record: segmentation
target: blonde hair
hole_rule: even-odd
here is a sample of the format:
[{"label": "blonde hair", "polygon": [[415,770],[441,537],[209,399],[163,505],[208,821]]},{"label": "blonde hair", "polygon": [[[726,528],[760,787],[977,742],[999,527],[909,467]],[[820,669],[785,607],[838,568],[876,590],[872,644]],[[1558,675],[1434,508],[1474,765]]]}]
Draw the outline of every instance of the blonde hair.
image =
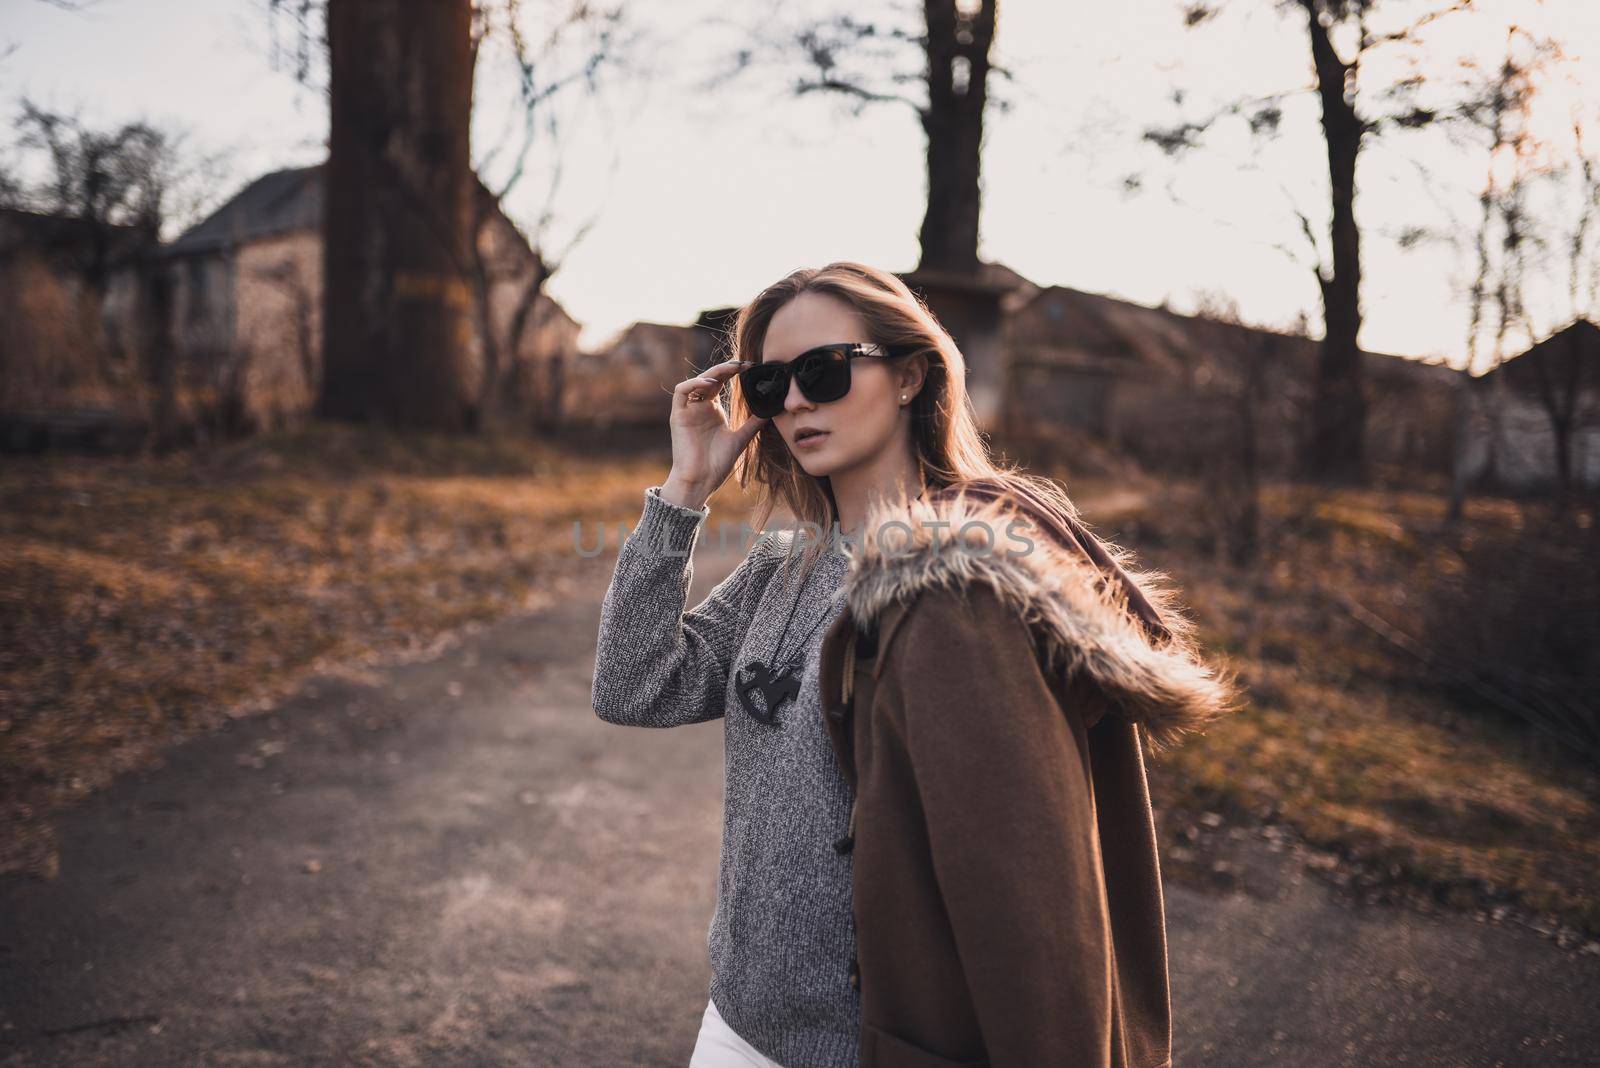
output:
[{"label": "blonde hair", "polygon": [[[912,451],[928,491],[980,478],[1056,514],[1077,519],[1077,510],[1059,482],[996,462],[979,425],[966,388],[966,360],[954,340],[920,298],[897,275],[853,261],[836,261],[823,267],[798,269],[764,290],[738,311],[729,334],[735,358],[760,361],[766,332],[776,311],[804,292],[822,293],[844,301],[860,316],[873,343],[914,347],[902,360],[920,353],[927,357],[928,371],[922,388],[910,402]],[[757,434],[735,465],[739,486],[756,485],[754,528],[762,529],[780,502],[809,530],[821,530],[823,538],[808,538],[798,557],[803,575],[827,547],[827,535],[837,518],[837,505],[827,478],[812,478],[796,460],[770,420]],[[741,390],[734,389],[730,403],[730,421],[737,427],[752,414]]]}]

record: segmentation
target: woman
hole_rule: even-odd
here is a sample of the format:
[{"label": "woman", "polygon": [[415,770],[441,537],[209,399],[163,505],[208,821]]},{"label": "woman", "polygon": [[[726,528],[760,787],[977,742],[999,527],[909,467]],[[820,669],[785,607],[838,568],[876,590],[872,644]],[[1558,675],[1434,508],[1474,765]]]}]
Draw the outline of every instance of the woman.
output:
[{"label": "woman", "polygon": [[[645,490],[643,516],[622,546],[602,608],[592,695],[593,710],[609,723],[666,728],[722,718],[725,745],[724,814],[717,901],[707,938],[713,978],[692,1068],[747,1065],[775,1068],[854,1068],[859,1058],[859,1009],[850,974],[853,957],[850,857],[833,848],[848,824],[852,793],[838,766],[818,701],[817,658],[823,629],[837,616],[846,559],[842,546],[823,531],[857,521],[874,501],[906,501],[922,490],[909,426],[925,370],[906,356],[931,346],[943,334],[897,278],[858,265],[839,263],[823,270],[798,272],[766,290],[739,313],[733,331],[734,352],[749,356],[750,367],[732,359],[676,385],[671,407],[672,465],[666,480]],[[685,611],[693,550],[710,509],[705,504],[738,462],[741,484],[758,486],[757,527],[782,503],[805,528],[757,538],[741,564],[698,605]],[[715,395],[741,371],[738,413],[724,412]]]},{"label": "woman", "polygon": [[[679,385],[673,395],[673,473],[646,493],[645,517],[623,548],[603,612],[594,708],[610,721],[663,727],[725,715],[727,801],[717,911],[711,926],[712,993],[692,1065],[932,1065],[1165,1064],[1170,1038],[1160,881],[1138,732],[1159,746],[1202,726],[1226,708],[1231,691],[1192,656],[1187,625],[1155,575],[1124,571],[1125,553],[1092,539],[1057,484],[998,467],[989,456],[966,396],[964,358],[950,337],[898,277],[857,263],[797,271],[763,292],[736,316],[732,342],[751,365],[729,361]],[[736,463],[759,488],[758,514],[780,501],[803,523],[850,539],[764,534],[738,569],[691,612],[683,613],[689,556],[709,497]],[[696,398],[738,374],[732,414]],[[1001,555],[976,553],[976,522],[991,524]],[[790,562],[801,565],[798,597],[772,578]],[[1019,518],[1039,520],[1030,552]]]}]

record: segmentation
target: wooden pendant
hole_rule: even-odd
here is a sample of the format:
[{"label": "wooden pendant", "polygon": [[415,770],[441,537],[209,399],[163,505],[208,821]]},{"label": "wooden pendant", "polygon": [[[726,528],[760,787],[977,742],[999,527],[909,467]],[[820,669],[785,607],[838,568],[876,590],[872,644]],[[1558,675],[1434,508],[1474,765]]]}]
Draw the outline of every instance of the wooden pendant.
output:
[{"label": "wooden pendant", "polygon": [[[742,704],[751,717],[764,724],[777,725],[777,711],[783,701],[792,700],[799,694],[800,681],[792,676],[793,666],[786,666],[774,671],[762,662],[755,661],[740,670],[737,690]],[[759,709],[753,700],[753,693],[761,692],[766,711]],[[744,677],[746,671],[754,673],[754,677],[747,682]]]}]

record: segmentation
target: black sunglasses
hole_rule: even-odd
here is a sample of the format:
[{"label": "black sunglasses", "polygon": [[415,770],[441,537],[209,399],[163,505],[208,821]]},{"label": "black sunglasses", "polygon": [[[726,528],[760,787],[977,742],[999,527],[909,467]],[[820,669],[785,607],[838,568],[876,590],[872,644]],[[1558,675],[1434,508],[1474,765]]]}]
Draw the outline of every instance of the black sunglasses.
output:
[{"label": "black sunglasses", "polygon": [[739,372],[739,378],[744,397],[753,414],[770,419],[783,411],[792,379],[797,382],[803,395],[813,403],[826,403],[840,399],[848,393],[851,383],[851,361],[859,357],[894,357],[910,355],[920,350],[916,345],[882,345],[875,343],[837,343],[811,348],[787,362],[758,362]]}]

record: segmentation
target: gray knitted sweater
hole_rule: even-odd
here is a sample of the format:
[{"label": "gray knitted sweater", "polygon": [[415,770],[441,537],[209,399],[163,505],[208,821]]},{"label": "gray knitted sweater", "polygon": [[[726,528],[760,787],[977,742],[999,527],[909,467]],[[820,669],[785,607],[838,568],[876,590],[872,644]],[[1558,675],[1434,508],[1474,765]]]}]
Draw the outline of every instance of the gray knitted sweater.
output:
[{"label": "gray knitted sweater", "polygon": [[[786,1068],[836,1068],[858,1064],[859,1003],[849,975],[855,948],[851,903],[851,857],[833,846],[848,831],[851,791],[839,770],[821,718],[817,662],[822,636],[844,603],[837,596],[848,561],[835,545],[819,559],[805,582],[781,651],[775,648],[796,599],[795,530],[761,533],[740,565],[695,607],[684,610],[692,571],[691,553],[709,513],[672,504],[647,487],[642,518],[623,543],[602,608],[592,695],[593,710],[608,723],[665,728],[724,718],[725,794],[717,902],[707,939],[712,976],[708,993],[730,1026],[756,1049]],[[805,638],[800,693],[780,707],[776,725],[761,724],[746,712],[734,688],[736,669],[754,660],[790,659]]]}]

